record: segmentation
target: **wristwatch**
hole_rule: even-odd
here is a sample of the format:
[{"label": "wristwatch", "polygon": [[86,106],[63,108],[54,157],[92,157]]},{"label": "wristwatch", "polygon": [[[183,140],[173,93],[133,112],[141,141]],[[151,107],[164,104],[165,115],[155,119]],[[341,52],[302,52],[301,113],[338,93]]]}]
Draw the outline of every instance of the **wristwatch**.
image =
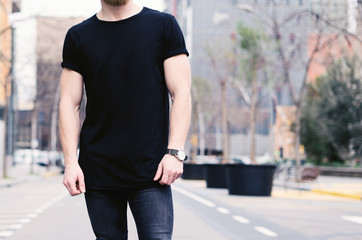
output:
[{"label": "wristwatch", "polygon": [[189,157],[185,154],[184,150],[168,149],[167,148],[166,154],[169,154],[175,156],[178,160],[182,161],[186,161],[188,158]]}]

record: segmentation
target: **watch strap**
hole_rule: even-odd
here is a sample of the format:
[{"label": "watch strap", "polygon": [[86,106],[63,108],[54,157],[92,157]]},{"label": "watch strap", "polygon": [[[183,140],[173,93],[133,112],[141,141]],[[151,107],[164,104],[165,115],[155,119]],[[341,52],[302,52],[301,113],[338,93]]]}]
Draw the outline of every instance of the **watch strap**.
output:
[{"label": "watch strap", "polygon": [[178,152],[178,150],[174,149],[167,149],[167,154],[168,154],[176,156]]},{"label": "watch strap", "polygon": [[188,158],[187,154],[186,156],[185,154],[185,158],[186,159],[182,160],[178,158],[178,152],[181,150],[173,149],[167,149],[166,154],[169,154],[175,156],[178,160],[182,161],[186,161]]}]

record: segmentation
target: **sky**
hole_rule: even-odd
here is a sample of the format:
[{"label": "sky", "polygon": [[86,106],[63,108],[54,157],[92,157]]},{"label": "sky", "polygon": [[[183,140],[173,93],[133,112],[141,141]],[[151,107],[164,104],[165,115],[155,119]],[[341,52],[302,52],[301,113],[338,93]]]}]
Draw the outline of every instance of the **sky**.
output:
[{"label": "sky", "polygon": [[[45,0],[22,0],[22,10],[23,14],[28,15],[56,16],[89,16],[94,14],[99,11],[100,7],[100,0]],[[159,10],[163,10],[163,0],[133,0],[137,3],[151,8]]]}]

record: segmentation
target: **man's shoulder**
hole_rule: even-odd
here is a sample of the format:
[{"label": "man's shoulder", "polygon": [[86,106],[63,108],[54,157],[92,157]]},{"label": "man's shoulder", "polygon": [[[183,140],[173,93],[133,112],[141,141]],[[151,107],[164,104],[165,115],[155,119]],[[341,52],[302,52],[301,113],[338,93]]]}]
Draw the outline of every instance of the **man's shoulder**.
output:
[{"label": "man's shoulder", "polygon": [[88,28],[90,26],[95,23],[95,15],[92,16],[85,20],[77,24],[72,26],[69,30],[70,33],[74,32],[78,32]]},{"label": "man's shoulder", "polygon": [[173,17],[171,14],[148,8],[146,8],[145,15],[148,17],[152,18],[156,20],[164,21],[168,21],[169,19]]}]

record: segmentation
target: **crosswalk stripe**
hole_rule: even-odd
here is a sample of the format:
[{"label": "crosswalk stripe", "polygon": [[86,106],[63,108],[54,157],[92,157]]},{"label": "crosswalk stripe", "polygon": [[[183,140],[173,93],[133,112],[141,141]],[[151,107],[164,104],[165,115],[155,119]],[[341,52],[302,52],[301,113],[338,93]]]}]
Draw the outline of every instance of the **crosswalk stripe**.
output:
[{"label": "crosswalk stripe", "polygon": [[[46,191],[42,187],[38,194],[37,188],[35,188],[28,192],[27,189],[22,189],[24,190],[14,202],[14,198],[7,197],[7,192],[12,193],[15,191],[19,192],[19,189],[15,188],[9,188],[11,189],[6,189],[0,192],[1,196],[0,197],[0,240],[5,240],[14,234],[23,227],[34,219],[38,217],[40,214],[60,201],[68,195],[66,191],[62,191],[56,190]],[[22,196],[26,196],[27,193],[29,197],[23,198],[19,197]],[[53,198],[49,198],[49,194],[53,194]]]},{"label": "crosswalk stripe", "polygon": [[15,230],[21,229],[24,225],[22,224],[12,224],[14,225],[10,225],[8,228],[8,229]]},{"label": "crosswalk stripe", "polygon": [[13,231],[7,230],[5,231],[0,232],[0,237],[8,237],[12,235],[13,233]]},{"label": "crosswalk stripe", "polygon": [[28,218],[23,218],[19,220],[19,223],[26,224],[24,223],[28,223],[32,220]]}]

